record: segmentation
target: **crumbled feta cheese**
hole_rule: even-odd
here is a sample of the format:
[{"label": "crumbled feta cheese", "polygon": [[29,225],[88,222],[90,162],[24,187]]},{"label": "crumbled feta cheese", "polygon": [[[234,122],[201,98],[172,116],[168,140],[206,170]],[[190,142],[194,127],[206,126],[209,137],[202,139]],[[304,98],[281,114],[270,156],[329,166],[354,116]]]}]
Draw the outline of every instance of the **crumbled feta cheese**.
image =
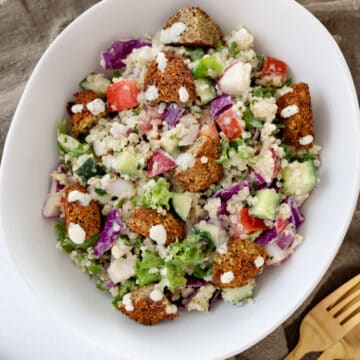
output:
[{"label": "crumbled feta cheese", "polygon": [[83,228],[79,225],[75,223],[71,222],[70,222],[68,226],[68,233],[70,240],[76,244],[81,244],[85,241],[86,235],[86,234]]},{"label": "crumbled feta cheese", "polygon": [[114,245],[111,249],[111,253],[114,258],[116,259],[120,259],[122,255],[121,254],[120,248],[116,245]]},{"label": "crumbled feta cheese", "polygon": [[176,314],[177,312],[177,306],[174,304],[169,304],[167,305],[165,310],[166,314],[170,315],[171,314]]},{"label": "crumbled feta cheese", "polygon": [[103,100],[98,98],[86,104],[86,108],[88,109],[91,114],[96,115],[105,112],[105,104]]},{"label": "crumbled feta cheese", "polygon": [[126,259],[124,258],[116,259],[112,259],[110,265],[107,270],[108,273],[110,278],[114,284],[128,280],[131,277],[135,275],[134,267],[136,260],[136,256],[134,255],[132,256],[128,255]]},{"label": "crumbled feta cheese", "polygon": [[282,110],[280,114],[283,118],[288,118],[295,115],[299,112],[299,109],[297,105],[289,105]]},{"label": "crumbled feta cheese", "polygon": [[187,102],[189,99],[189,94],[186,88],[182,86],[181,86],[178,91],[180,101],[183,102]]},{"label": "crumbled feta cheese", "polygon": [[178,167],[182,170],[186,170],[194,166],[195,162],[195,159],[193,155],[189,153],[181,153],[176,159],[176,163]]},{"label": "crumbled feta cheese", "polygon": [[221,243],[220,245],[218,245],[216,249],[217,253],[221,254],[225,254],[227,251],[227,246],[226,242]]},{"label": "crumbled feta cheese", "polygon": [[92,200],[90,195],[86,193],[78,191],[79,190],[72,190],[68,195],[67,199],[70,203],[78,201],[82,206],[88,206]]},{"label": "crumbled feta cheese", "polygon": [[71,112],[75,114],[75,113],[79,113],[83,111],[84,107],[82,104],[76,104],[71,107]]},{"label": "crumbled feta cheese", "polygon": [[206,164],[208,162],[208,158],[206,156],[202,156],[200,160],[202,164]]},{"label": "crumbled feta cheese", "polygon": [[300,145],[304,145],[303,146],[311,144],[313,141],[313,136],[311,135],[307,135],[299,139],[299,140]]},{"label": "crumbled feta cheese", "polygon": [[180,41],[181,35],[185,30],[186,29],[186,25],[182,22],[175,22],[169,28],[161,30],[160,35],[160,42],[164,44],[168,44],[175,43],[179,41]]},{"label": "crumbled feta cheese", "polygon": [[226,43],[230,46],[233,42],[237,43],[238,47],[242,50],[246,50],[252,47],[254,38],[246,29],[242,27],[242,28],[232,31],[231,35],[230,37],[226,39]]},{"label": "crumbled feta cheese", "polygon": [[158,244],[161,245],[165,245],[167,239],[167,235],[165,227],[161,224],[157,225],[155,225],[151,227],[149,233],[149,237],[153,240]]},{"label": "crumbled feta cheese", "polygon": [[265,261],[264,262],[264,258],[260,255],[258,255],[254,262],[256,267],[259,268],[263,266]]},{"label": "crumbled feta cheese", "polygon": [[156,60],[158,67],[158,69],[162,72],[164,72],[166,68],[168,60],[167,59],[166,54],[165,56],[164,52],[159,52],[157,56]]},{"label": "crumbled feta cheese", "polygon": [[117,287],[111,287],[109,290],[109,291],[112,296],[113,297],[117,297],[119,294],[119,288]]},{"label": "crumbled feta cheese", "polygon": [[122,301],[123,305],[125,305],[125,310],[130,312],[134,310],[134,306],[132,300],[132,294],[130,293],[128,293],[123,296]]},{"label": "crumbled feta cheese", "polygon": [[234,277],[234,273],[231,271],[227,271],[229,272],[226,272],[222,274],[220,279],[223,284],[227,284],[233,281]]},{"label": "crumbled feta cheese", "polygon": [[149,85],[147,89],[144,94],[146,100],[149,101],[153,101],[158,98],[159,94],[157,87],[154,85]]},{"label": "crumbled feta cheese", "polygon": [[283,203],[279,206],[278,211],[278,217],[281,219],[285,220],[289,218],[292,214],[291,209],[289,205],[285,203]]},{"label": "crumbled feta cheese", "polygon": [[254,103],[250,106],[251,110],[256,118],[257,118],[270,122],[274,119],[276,115],[277,109],[278,108],[276,104],[275,98],[266,98],[259,100]]},{"label": "crumbled feta cheese", "polygon": [[155,287],[150,293],[150,295],[149,295],[151,300],[155,302],[161,301],[161,299],[162,299],[164,295],[162,291],[158,288]]},{"label": "crumbled feta cheese", "polygon": [[204,207],[205,210],[208,211],[210,218],[214,218],[213,219],[217,217],[217,212],[221,205],[221,199],[219,198],[210,198]]}]

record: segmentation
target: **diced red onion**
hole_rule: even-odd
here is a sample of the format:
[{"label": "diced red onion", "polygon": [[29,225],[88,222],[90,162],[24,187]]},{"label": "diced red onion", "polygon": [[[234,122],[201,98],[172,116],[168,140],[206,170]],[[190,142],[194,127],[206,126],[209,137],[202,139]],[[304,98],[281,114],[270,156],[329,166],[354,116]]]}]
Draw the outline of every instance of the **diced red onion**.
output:
[{"label": "diced red onion", "polygon": [[260,245],[264,246],[272,244],[277,240],[277,235],[276,228],[274,227],[264,232],[258,237],[254,241]]},{"label": "diced red onion", "polygon": [[217,197],[223,199],[221,200],[227,201],[234,195],[238,193],[240,191],[247,186],[249,186],[249,182],[245,180],[246,181],[243,181],[231,186],[231,187],[217,191],[213,196],[213,197]]},{"label": "diced red onion", "polygon": [[293,242],[295,238],[294,234],[292,232],[288,231],[285,231],[278,237],[277,244],[282,250],[286,250]]},{"label": "diced red onion", "polygon": [[288,204],[290,207],[292,215],[291,216],[289,219],[296,229],[304,222],[305,218],[301,213],[295,199],[294,198],[290,196],[284,200],[284,203]]},{"label": "diced red onion", "polygon": [[211,281],[207,281],[202,279],[197,279],[195,280],[188,280],[186,286],[191,287],[199,287],[211,284]]}]

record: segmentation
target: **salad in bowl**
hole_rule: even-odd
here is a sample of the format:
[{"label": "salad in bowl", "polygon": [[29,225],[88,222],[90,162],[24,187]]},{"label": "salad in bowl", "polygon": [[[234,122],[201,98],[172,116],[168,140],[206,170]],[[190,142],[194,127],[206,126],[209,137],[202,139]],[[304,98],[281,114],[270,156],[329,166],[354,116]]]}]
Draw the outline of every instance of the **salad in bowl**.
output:
[{"label": "salad in bowl", "polygon": [[146,325],[151,325],[177,317],[180,311],[208,311],[221,299],[236,306],[252,300],[256,279],[266,267],[282,264],[304,240],[298,230],[304,219],[300,208],[318,182],[317,169],[320,165],[320,146],[316,146],[309,86],[302,82],[293,84],[288,75],[288,66],[283,60],[254,52],[254,36],[242,25],[223,36],[218,25],[198,6],[178,10],[157,34],[143,38],[117,41],[101,54],[102,73],[92,73],[80,82],[80,89],[67,104],[68,118],[59,123],[56,137],[60,161],[51,175],[51,187],[42,212],[45,217],[56,218],[57,247],[65,252],[81,270],[96,278],[98,288],[111,294],[115,308],[132,319]]}]

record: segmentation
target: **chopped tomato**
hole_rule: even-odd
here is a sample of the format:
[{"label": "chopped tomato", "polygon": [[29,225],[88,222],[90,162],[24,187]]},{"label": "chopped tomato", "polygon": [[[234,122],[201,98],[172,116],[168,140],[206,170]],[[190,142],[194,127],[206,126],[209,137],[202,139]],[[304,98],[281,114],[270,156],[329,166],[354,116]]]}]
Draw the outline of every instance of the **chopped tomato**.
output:
[{"label": "chopped tomato", "polygon": [[264,221],[258,218],[254,217],[249,214],[249,208],[242,208],[238,214],[239,222],[236,226],[235,231],[237,235],[250,234],[260,230],[264,230],[268,228],[267,227],[264,222]]},{"label": "chopped tomato", "polygon": [[219,135],[215,122],[212,122],[208,125],[203,125],[200,130],[199,133],[200,136],[207,136],[212,139],[215,143],[219,143],[220,139]]},{"label": "chopped tomato", "polygon": [[265,57],[263,66],[262,67],[260,71],[260,77],[270,76],[272,75],[281,76],[282,80],[286,80],[287,74],[287,64],[282,61],[275,58],[269,57]]},{"label": "chopped tomato", "polygon": [[231,141],[240,136],[242,131],[240,121],[232,109],[230,109],[219,115],[219,116],[216,120],[216,121],[227,138]]},{"label": "chopped tomato", "polygon": [[148,177],[153,177],[164,173],[176,167],[176,163],[168,154],[161,150],[156,150],[153,155],[150,159],[148,164],[147,173]]},{"label": "chopped tomato", "polygon": [[136,107],[139,105],[137,98],[140,91],[136,80],[132,79],[123,79],[108,86],[107,91],[107,97],[109,108],[111,112],[129,109]]}]

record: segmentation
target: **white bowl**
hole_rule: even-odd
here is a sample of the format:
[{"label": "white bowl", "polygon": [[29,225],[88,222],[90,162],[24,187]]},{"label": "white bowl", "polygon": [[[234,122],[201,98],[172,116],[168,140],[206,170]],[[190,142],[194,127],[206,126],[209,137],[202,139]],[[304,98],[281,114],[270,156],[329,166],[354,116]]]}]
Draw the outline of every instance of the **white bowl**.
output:
[{"label": "white bowl", "polygon": [[[5,147],[1,175],[1,221],[5,238],[13,260],[27,283],[42,300],[53,308],[61,318],[71,323],[78,333],[123,358],[150,359],[204,359],[223,358],[243,351],[270,333],[296,310],[314,288],[328,268],[340,245],[350,222],[359,190],[359,138],[359,113],[357,99],[350,73],[337,44],[319,21],[293,0],[243,0],[203,1],[190,0],[178,1],[158,0],[151,3],[145,0],[131,1],[108,0],[101,2],[87,11],[69,26],[50,46],[37,65],[28,83],[15,114]],[[170,15],[180,7],[200,4],[221,26],[225,34],[239,24],[245,24],[255,36],[256,48],[262,52],[283,59],[289,64],[295,80],[309,82],[312,93],[317,142],[322,146],[322,166],[319,173],[321,181],[304,208],[306,220],[300,231],[306,239],[289,261],[277,268],[269,269],[259,278],[254,304],[237,308],[223,303],[209,313],[196,313],[182,314],[179,319],[152,327],[139,326],[113,309],[110,297],[97,290],[87,276],[79,272],[66,256],[55,248],[55,236],[52,222],[41,218],[41,210],[49,184],[49,174],[57,162],[55,135],[56,124],[65,114],[65,104],[77,87],[79,80],[98,67],[100,52],[117,39],[130,38],[156,32]]]}]

